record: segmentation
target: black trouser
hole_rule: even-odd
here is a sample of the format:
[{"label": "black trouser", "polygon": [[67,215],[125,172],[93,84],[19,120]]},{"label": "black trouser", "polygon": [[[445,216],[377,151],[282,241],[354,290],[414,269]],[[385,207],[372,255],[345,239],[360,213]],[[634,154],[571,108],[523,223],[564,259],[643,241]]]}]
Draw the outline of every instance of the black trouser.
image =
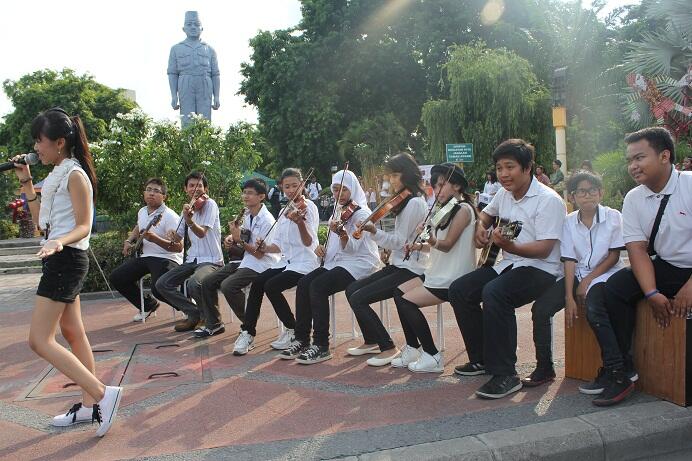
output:
[{"label": "black trouser", "polygon": [[269,269],[259,274],[253,282],[249,293],[245,310],[245,319],[240,329],[247,331],[251,336],[256,336],[256,326],[260,311],[263,296],[266,294],[280,320],[287,329],[295,329],[296,321],[288,303],[283,294],[284,291],[297,285],[298,282],[304,275],[294,271],[287,271],[282,268],[277,269]]},{"label": "black trouser", "polygon": [[305,344],[309,343],[311,324],[314,330],[313,335],[313,343],[322,347],[329,347],[329,296],[344,290],[351,283],[355,280],[346,269],[338,266],[330,270],[319,268],[303,276],[297,284],[296,297],[296,318],[295,335],[297,340]]},{"label": "black trouser", "polygon": [[[517,331],[515,309],[533,301],[555,283],[555,276],[537,268],[524,266],[514,269],[510,266],[499,276],[492,267],[482,267],[461,277],[452,283],[449,290],[450,301],[465,342],[470,363],[484,362],[487,371],[494,375],[516,375],[516,361]],[[484,309],[479,306],[482,300]]]},{"label": "black trouser", "polygon": [[[119,292],[131,303],[138,309],[140,309],[140,298],[138,281],[147,274],[151,274],[151,294],[162,301],[164,299],[156,288],[156,283],[160,276],[179,265],[177,263],[166,258],[154,257],[149,257],[129,258],[111,272],[109,279],[114,288]],[[154,309],[159,303],[148,294],[144,298],[144,305],[146,312]]]},{"label": "black trouser", "polygon": [[[417,348],[421,345],[425,352],[431,355],[435,355],[439,352],[435,345],[430,328],[420,308],[427,306],[420,306],[404,298],[405,294],[397,289],[394,298],[402,327],[406,339],[407,345],[413,348]],[[435,295],[431,290],[426,287],[428,291]]]},{"label": "black trouser", "polygon": [[[620,355],[613,363],[613,367],[620,368],[631,361],[631,348],[636,318],[636,305],[644,296],[631,268],[624,268],[610,277],[606,283],[606,304],[619,347]],[[654,270],[657,289],[668,298],[673,298],[684,284],[688,282],[692,274],[692,268],[678,268],[659,258],[652,260]]]},{"label": "black trouser", "polygon": [[[219,266],[212,263],[202,263],[190,262],[181,265],[172,269],[160,277],[156,284],[156,288],[166,302],[174,308],[183,312],[187,315],[189,320],[199,320],[203,312],[203,299],[201,289],[201,281],[209,274],[219,269]],[[184,282],[186,284],[188,298],[179,289]],[[190,299],[194,299],[197,304],[194,304]]]},{"label": "black trouser", "polygon": [[418,276],[410,270],[389,265],[384,268],[363,279],[351,283],[347,288],[345,293],[357,320],[364,339],[365,344],[378,344],[381,351],[392,350],[395,346],[389,334],[370,304],[392,298],[401,284]]}]

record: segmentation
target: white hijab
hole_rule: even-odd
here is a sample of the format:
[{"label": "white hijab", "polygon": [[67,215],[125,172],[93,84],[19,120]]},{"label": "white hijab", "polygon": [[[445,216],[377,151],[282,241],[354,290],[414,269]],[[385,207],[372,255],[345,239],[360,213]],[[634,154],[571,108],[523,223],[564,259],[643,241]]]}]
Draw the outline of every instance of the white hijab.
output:
[{"label": "white hijab", "polygon": [[[365,193],[361,186],[357,177],[351,170],[341,170],[333,175],[331,186],[342,184],[342,177],[343,179],[343,187],[347,188],[351,193],[351,198],[360,208],[368,210],[368,201]],[[335,201],[337,198],[335,194]]]}]

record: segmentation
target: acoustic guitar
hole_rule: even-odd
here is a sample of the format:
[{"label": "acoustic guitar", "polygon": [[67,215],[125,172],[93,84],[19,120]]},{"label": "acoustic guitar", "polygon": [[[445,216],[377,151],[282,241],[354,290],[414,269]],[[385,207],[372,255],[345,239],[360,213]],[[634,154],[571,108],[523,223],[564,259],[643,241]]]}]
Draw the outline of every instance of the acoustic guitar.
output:
[{"label": "acoustic guitar", "polygon": [[[509,220],[503,218],[495,217],[495,221],[491,227],[490,231],[498,226],[503,237],[509,240],[514,240],[521,232],[523,223],[520,221],[515,221],[509,222]],[[492,267],[496,262],[500,249],[493,241],[491,232],[490,242],[482,249],[478,262],[477,267]]]},{"label": "acoustic guitar", "polygon": [[144,230],[140,231],[139,236],[136,241],[133,245],[130,254],[136,256],[140,254],[142,250],[144,238],[144,234],[149,231],[152,227],[156,226],[162,219],[163,212],[159,212],[153,217]]}]

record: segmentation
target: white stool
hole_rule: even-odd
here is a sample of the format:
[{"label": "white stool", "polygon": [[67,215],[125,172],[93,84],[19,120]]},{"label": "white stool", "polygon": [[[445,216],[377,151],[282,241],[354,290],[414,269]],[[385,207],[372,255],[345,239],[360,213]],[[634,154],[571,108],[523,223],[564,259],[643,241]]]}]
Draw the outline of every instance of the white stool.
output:
[{"label": "white stool", "polygon": [[[139,286],[140,300],[140,308],[141,322],[145,324],[146,318],[146,316],[144,302],[144,292],[143,283],[144,277],[141,277],[138,282]],[[156,316],[156,312],[155,312],[151,315]]]},{"label": "white stool", "polygon": [[386,313],[386,328],[389,333],[391,333],[391,321],[389,311],[389,306],[387,300],[384,300],[379,302],[379,304],[380,320],[384,322],[383,312]]},{"label": "white stool", "polygon": [[439,345],[439,350],[442,351],[445,349],[444,326],[444,319],[442,307],[443,305],[442,303],[437,305],[437,337]]},{"label": "white stool", "polygon": [[[335,343],[336,339],[336,322],[335,299],[335,294],[331,295],[329,300],[330,306],[331,337],[332,339],[331,343]],[[356,329],[356,324],[355,315],[351,311],[352,327],[352,338],[354,339],[358,337],[359,335]]]}]

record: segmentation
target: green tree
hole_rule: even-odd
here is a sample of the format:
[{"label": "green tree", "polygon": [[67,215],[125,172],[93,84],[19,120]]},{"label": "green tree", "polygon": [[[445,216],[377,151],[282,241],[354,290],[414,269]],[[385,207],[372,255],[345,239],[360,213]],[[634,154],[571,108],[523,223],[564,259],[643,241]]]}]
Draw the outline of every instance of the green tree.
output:
[{"label": "green tree", "polygon": [[12,152],[29,150],[34,145],[30,135],[30,122],[40,112],[49,108],[59,106],[71,114],[78,114],[83,119],[89,141],[98,141],[106,135],[110,121],[119,113],[126,113],[137,106],[134,102],[124,97],[122,90],[112,89],[95,81],[89,74],[79,75],[69,68],[58,72],[46,69],[27,74],[16,81],[8,80],[3,81],[3,88],[14,109],[0,124],[0,145],[4,145]]},{"label": "green tree", "polygon": [[491,154],[495,146],[504,139],[521,137],[531,142],[536,146],[540,162],[552,158],[554,152],[550,122],[549,96],[547,89],[538,82],[528,62],[514,53],[503,49],[490,50],[482,42],[471,45],[454,47],[449,62],[445,65],[446,81],[450,89],[449,99],[428,102],[424,105],[422,120],[426,128],[430,145],[429,160],[433,162],[444,161],[446,143],[466,142],[474,144],[474,163],[465,165],[471,176],[479,181],[491,163]]},{"label": "green tree", "polygon": [[[99,143],[94,143],[93,150],[100,186],[97,209],[110,215],[121,225],[131,226],[137,211],[141,207],[143,182],[149,177],[161,177],[168,186],[169,196],[168,203],[173,209],[180,210],[186,199],[183,189],[184,179],[191,170],[203,171],[208,180],[210,196],[220,205],[224,222],[241,208],[240,193],[240,181],[243,172],[253,169],[262,155],[256,150],[255,143],[259,136],[255,127],[243,122],[231,126],[224,131],[199,116],[191,124],[183,129],[170,122],[155,122],[140,111],[134,110],[126,114],[120,114],[111,122],[110,134]],[[131,165],[137,165],[136,171]]]}]

